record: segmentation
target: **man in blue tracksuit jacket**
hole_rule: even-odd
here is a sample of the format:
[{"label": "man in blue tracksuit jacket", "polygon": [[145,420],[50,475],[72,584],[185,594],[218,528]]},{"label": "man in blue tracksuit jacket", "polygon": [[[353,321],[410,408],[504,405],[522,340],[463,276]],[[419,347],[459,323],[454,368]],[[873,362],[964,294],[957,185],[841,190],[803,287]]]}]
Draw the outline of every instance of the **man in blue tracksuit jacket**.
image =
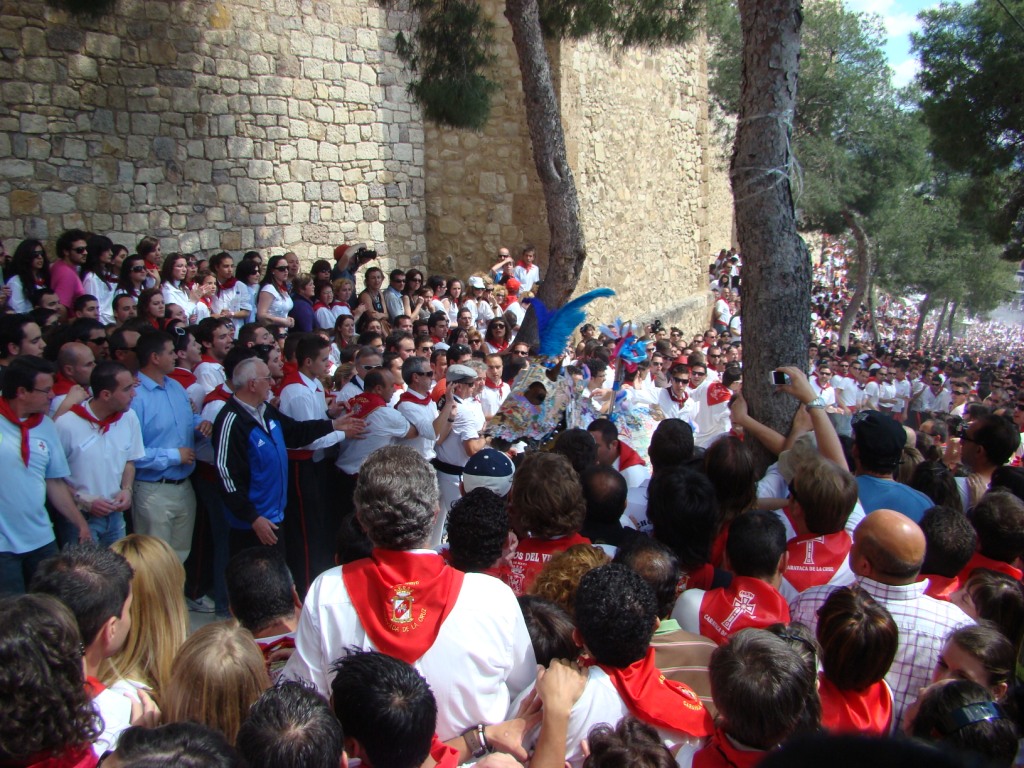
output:
[{"label": "man in blue tracksuit jacket", "polygon": [[262,545],[282,548],[291,569],[304,568],[308,547],[299,530],[289,532],[284,513],[287,502],[287,449],[304,446],[335,430],[344,432],[347,438],[359,437],[363,430],[363,421],[346,416],[330,421],[326,419],[296,421],[284,415],[267,402],[272,380],[268,366],[256,357],[237,364],[232,379],[233,396],[218,414],[213,431],[215,458],[230,526],[230,545],[232,554],[247,547]]}]

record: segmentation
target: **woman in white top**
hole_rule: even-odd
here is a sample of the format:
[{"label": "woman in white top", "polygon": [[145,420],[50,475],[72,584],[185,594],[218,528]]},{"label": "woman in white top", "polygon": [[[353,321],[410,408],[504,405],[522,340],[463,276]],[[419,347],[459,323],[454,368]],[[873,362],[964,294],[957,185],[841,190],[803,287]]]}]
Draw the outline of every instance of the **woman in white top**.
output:
[{"label": "woman in white top", "polygon": [[118,277],[112,268],[114,244],[108,237],[101,235],[91,235],[87,241],[87,257],[82,269],[81,277],[85,293],[97,297],[100,321],[110,325],[114,320],[112,304]]},{"label": "woman in white top", "polygon": [[458,313],[464,299],[464,290],[462,281],[457,278],[453,278],[448,284],[448,291],[446,297],[442,299],[442,304],[449,318],[450,325],[454,327],[457,322]]},{"label": "woman in white top", "polygon": [[32,297],[34,292],[44,288],[48,289],[50,284],[48,264],[44,245],[40,240],[29,239],[21,242],[16,249],[12,258],[11,269],[12,277],[6,282],[10,290],[9,305],[14,312],[24,314],[33,310]]},{"label": "woman in white top", "polygon": [[288,316],[294,304],[287,287],[288,265],[283,255],[270,257],[266,274],[261,284],[257,305],[257,320],[268,323],[287,332],[295,323],[294,319]]},{"label": "woman in white top", "polygon": [[191,322],[195,322],[197,300],[209,294],[208,288],[198,287],[190,290],[185,282],[188,274],[188,258],[184,255],[179,253],[169,254],[164,261],[160,271],[161,283],[161,288],[165,304],[176,304],[183,309]]}]

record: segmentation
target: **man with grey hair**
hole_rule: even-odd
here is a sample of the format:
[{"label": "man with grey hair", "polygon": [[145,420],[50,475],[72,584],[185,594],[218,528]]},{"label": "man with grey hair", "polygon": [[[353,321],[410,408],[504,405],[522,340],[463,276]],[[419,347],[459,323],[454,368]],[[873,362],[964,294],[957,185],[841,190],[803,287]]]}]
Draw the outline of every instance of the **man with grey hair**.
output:
[{"label": "man with grey hair", "polygon": [[[534,682],[536,660],[522,614],[511,590],[500,581],[483,574],[458,572],[427,546],[438,508],[438,489],[435,471],[413,448],[405,446],[389,446],[373,452],[363,464],[354,495],[357,519],[374,546],[372,556],[326,571],[312,585],[305,600],[296,635],[296,648],[283,673],[285,678],[310,680],[324,696],[330,695],[329,670],[333,661],[355,650],[377,650],[412,664],[427,680],[438,699],[437,734],[443,741],[503,720],[512,700]],[[493,744],[503,729],[484,728],[486,739]]]},{"label": "man with grey hair", "polygon": [[345,403],[364,392],[366,375],[371,370],[382,367],[382,354],[376,349],[369,346],[363,346],[356,353],[354,359],[355,374],[352,378],[340,391],[337,398],[338,402]]},{"label": "man with grey hair", "polygon": [[395,408],[417,429],[418,436],[401,442],[414,448],[428,461],[434,458],[436,441],[445,439],[450,431],[454,416],[455,400],[447,397],[440,411],[431,398],[431,390],[433,382],[433,370],[428,360],[414,355],[405,360],[402,365],[402,378],[408,389],[401,395]]},{"label": "man with grey hair", "polygon": [[220,479],[230,527],[231,553],[256,545],[277,546],[283,551],[293,572],[305,572],[309,548],[301,530],[288,531],[284,514],[287,501],[287,448],[298,448],[311,443],[334,430],[345,433],[346,438],[358,437],[364,429],[363,420],[347,416],[330,421],[320,419],[297,421],[287,417],[267,402],[272,381],[269,367],[256,357],[243,360],[235,367],[232,377],[233,394],[216,418],[213,433],[216,466]]}]

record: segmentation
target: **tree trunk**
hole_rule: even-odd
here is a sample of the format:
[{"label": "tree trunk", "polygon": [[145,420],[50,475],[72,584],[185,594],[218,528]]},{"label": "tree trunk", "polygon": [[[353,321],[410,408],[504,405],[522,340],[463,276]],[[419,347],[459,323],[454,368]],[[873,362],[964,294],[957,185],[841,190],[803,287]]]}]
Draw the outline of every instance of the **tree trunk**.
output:
[{"label": "tree trunk", "polygon": [[867,238],[856,215],[852,211],[844,210],[842,216],[854,237],[856,247],[857,271],[854,292],[843,314],[843,319],[841,324],[839,344],[843,347],[849,347],[849,335],[860,307],[865,298],[871,271],[871,260]]},{"label": "tree trunk", "polygon": [[959,307],[959,300],[954,301],[949,313],[947,320],[947,344],[950,345],[953,343],[953,328],[955,316]]},{"label": "tree trunk", "polygon": [[544,195],[550,238],[549,262],[538,296],[549,308],[556,308],[565,303],[577,286],[586,257],[584,234],[580,220],[580,208],[572,171],[568,163],[559,105],[541,27],[537,0],[508,0],[504,14],[510,23],[521,72],[527,125],[530,133],[533,157]]},{"label": "tree trunk", "polygon": [[742,277],[744,336],[744,393],[752,416],[781,433],[788,432],[797,404],[793,397],[777,396],[769,372],[782,365],[794,365],[806,370],[810,328],[811,261],[807,247],[797,233],[789,172],[793,159],[790,148],[791,130],[796,100],[801,17],[799,0],[738,0],[743,38],[741,95],[731,174],[737,236],[743,260]]},{"label": "tree trunk", "polygon": [[876,348],[880,342],[880,335],[878,329],[875,307],[873,277],[869,276],[868,284],[866,289],[868,314],[870,326],[872,332],[873,344]]},{"label": "tree trunk", "polygon": [[930,294],[926,294],[918,308],[919,314],[919,319],[915,331],[913,343],[915,350],[921,347],[925,321],[927,315],[930,310],[932,301]]},{"label": "tree trunk", "polygon": [[937,345],[949,306],[949,302],[948,299],[944,301],[940,316],[936,324],[936,328],[931,342],[933,347]]}]

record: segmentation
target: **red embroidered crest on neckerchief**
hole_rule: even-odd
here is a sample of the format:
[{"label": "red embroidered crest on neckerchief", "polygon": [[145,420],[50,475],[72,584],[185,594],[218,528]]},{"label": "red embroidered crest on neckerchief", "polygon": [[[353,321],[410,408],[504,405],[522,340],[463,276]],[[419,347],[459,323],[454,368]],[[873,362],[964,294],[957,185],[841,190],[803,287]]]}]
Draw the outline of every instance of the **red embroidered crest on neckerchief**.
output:
[{"label": "red embroidered crest on neckerchief", "polygon": [[703,737],[708,735],[713,727],[710,715],[692,689],[680,682],[667,679],[655,665],[655,653],[653,648],[649,648],[644,658],[624,668],[618,668],[597,664],[609,677],[629,711],[640,720],[655,727],[692,737]]},{"label": "red embroidered crest on neckerchief", "polygon": [[873,736],[888,735],[891,726],[893,715],[893,698],[890,690],[882,679],[861,691],[841,690],[822,674],[819,678],[819,692],[822,708],[821,726],[833,733],[842,734],[852,733]]},{"label": "red embroidered crest on neckerchief", "polygon": [[415,554],[375,548],[369,557],[342,566],[342,577],[355,610],[367,635],[379,651],[413,664],[434,644],[442,625],[455,605],[465,575],[450,566],[437,554]]},{"label": "red embroidered crest on neckerchief", "polygon": [[787,545],[789,560],[784,576],[797,592],[802,592],[811,587],[827,584],[846,560],[852,544],[851,536],[844,530],[832,534],[822,535],[809,534],[792,539]]},{"label": "red embroidered crest on neckerchief", "polygon": [[713,382],[708,387],[706,391],[707,403],[710,406],[717,405],[728,402],[732,397],[734,393],[726,386],[719,382]]},{"label": "red embroidered crest on neckerchief", "polygon": [[764,581],[749,577],[735,576],[729,587],[711,590],[705,594],[700,605],[699,618],[700,634],[713,640],[722,646],[733,633],[745,628],[763,628],[776,623],[789,624],[790,614],[787,603],[780,593]]},{"label": "red embroidered crest on neckerchief", "polygon": [[348,401],[348,407],[351,414],[357,418],[366,419],[378,408],[386,406],[387,403],[382,396],[376,394],[364,392],[355,396]]}]

